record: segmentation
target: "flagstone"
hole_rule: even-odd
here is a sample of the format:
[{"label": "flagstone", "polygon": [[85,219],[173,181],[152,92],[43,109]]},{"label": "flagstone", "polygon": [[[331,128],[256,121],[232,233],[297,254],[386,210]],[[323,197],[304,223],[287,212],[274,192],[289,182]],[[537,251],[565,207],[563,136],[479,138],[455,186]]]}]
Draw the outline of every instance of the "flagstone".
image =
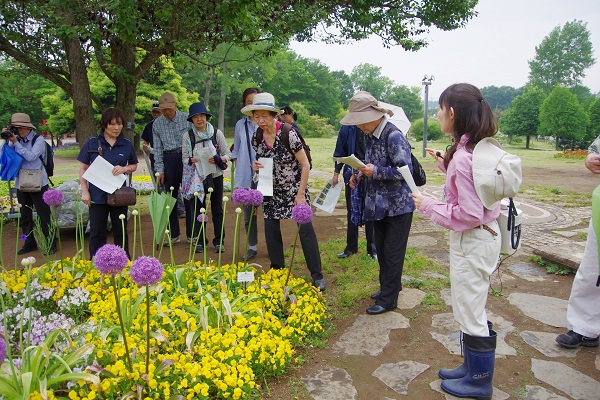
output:
[{"label": "flagstone", "polygon": [[300,379],[305,383],[306,388],[314,400],[351,400],[356,399],[357,391],[353,385],[352,377],[343,369],[327,366],[308,376]]},{"label": "flagstone", "polygon": [[[446,400],[456,400],[461,398],[451,395],[441,389],[441,384],[442,380],[438,379],[430,383],[430,388],[437,392],[438,392],[444,395]],[[511,397],[507,393],[501,390],[494,387],[492,396],[492,400],[505,400]]]},{"label": "flagstone", "polygon": [[588,376],[560,362],[532,359],[532,366],[531,370],[536,378],[546,383],[567,394],[572,398],[576,400],[582,400],[597,399],[600,392],[600,383]]},{"label": "flagstone", "polygon": [[360,315],[352,325],[348,327],[337,342],[333,346],[334,351],[352,355],[378,356],[389,342],[389,334],[391,330],[396,329],[409,328],[410,324],[408,319],[398,312],[389,312],[379,315]]},{"label": "flagstone", "polygon": [[580,348],[572,349],[561,348],[555,340],[557,335],[553,333],[530,331],[523,331],[519,333],[523,340],[528,344],[548,357],[575,357]]},{"label": "flagstone", "polygon": [[398,302],[398,309],[411,309],[419,305],[425,297],[426,293],[418,289],[412,288],[405,288],[399,293]]},{"label": "flagstone", "polygon": [[568,399],[540,386],[530,385],[526,385],[526,396],[524,400],[568,400]]},{"label": "flagstone", "polygon": [[559,328],[566,328],[566,312],[568,301],[552,297],[526,293],[511,293],[508,297],[510,304],[516,307],[529,317],[551,326]]},{"label": "flagstone", "polygon": [[397,393],[405,395],[408,393],[408,386],[412,380],[425,371],[431,366],[413,361],[404,361],[397,363],[391,363],[383,364],[374,371],[372,375],[376,377]]}]

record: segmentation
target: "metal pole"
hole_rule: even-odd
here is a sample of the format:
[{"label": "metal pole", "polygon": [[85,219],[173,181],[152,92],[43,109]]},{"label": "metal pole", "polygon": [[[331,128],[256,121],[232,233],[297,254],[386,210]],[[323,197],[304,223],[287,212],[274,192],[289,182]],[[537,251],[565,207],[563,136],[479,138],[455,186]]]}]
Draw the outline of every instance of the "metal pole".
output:
[{"label": "metal pole", "polygon": [[428,119],[428,89],[434,79],[434,75],[430,76],[425,75],[422,81],[422,85],[426,86],[425,87],[424,96],[424,115],[423,148],[423,157],[425,158],[427,154],[425,149],[427,146],[427,141]]}]

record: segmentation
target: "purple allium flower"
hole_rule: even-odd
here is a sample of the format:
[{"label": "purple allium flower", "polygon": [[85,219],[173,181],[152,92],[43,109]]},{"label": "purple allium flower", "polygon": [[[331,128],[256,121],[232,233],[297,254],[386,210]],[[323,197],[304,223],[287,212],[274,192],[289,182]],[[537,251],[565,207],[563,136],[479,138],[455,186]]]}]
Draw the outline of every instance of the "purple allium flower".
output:
[{"label": "purple allium flower", "polygon": [[98,249],[94,257],[93,262],[97,269],[103,274],[114,275],[122,271],[126,266],[128,262],[128,257],[125,251],[122,247],[112,244],[107,244]]},{"label": "purple allium flower", "polygon": [[250,195],[249,190],[248,190],[244,188],[238,188],[233,191],[231,198],[232,196],[232,200],[235,204],[244,205],[248,205],[251,199]]},{"label": "purple allium flower", "polygon": [[140,286],[145,286],[155,284],[161,280],[164,269],[162,264],[156,258],[141,256],[132,263],[130,271],[130,276],[135,283]]},{"label": "purple allium flower", "polygon": [[64,197],[62,192],[56,189],[51,189],[46,191],[43,195],[43,199],[46,204],[50,206],[58,206],[62,204],[63,200]]},{"label": "purple allium flower", "polygon": [[6,340],[4,336],[0,334],[0,363],[2,363],[6,357],[7,353],[7,351]]},{"label": "purple allium flower", "polygon": [[23,234],[20,235],[20,240],[25,241],[27,240],[27,235]]},{"label": "purple allium flower", "polygon": [[208,222],[208,215],[201,213],[197,216],[197,221],[202,223],[203,222]]},{"label": "purple allium flower", "polygon": [[292,218],[299,224],[303,224],[311,222],[313,214],[310,206],[306,204],[298,204],[293,207],[292,213]]},{"label": "purple allium flower", "polygon": [[263,203],[264,199],[263,194],[258,190],[254,189],[250,189],[249,191],[250,195],[250,205],[257,207],[261,205]]}]

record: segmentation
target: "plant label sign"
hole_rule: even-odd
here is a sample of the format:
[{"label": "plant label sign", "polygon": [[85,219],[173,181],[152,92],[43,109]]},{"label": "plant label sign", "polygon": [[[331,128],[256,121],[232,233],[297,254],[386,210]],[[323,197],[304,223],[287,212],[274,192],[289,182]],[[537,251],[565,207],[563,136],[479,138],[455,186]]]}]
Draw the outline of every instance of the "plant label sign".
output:
[{"label": "plant label sign", "polygon": [[254,280],[254,272],[250,271],[246,271],[248,272],[238,272],[237,277],[237,281],[241,283],[242,282],[253,282]]}]

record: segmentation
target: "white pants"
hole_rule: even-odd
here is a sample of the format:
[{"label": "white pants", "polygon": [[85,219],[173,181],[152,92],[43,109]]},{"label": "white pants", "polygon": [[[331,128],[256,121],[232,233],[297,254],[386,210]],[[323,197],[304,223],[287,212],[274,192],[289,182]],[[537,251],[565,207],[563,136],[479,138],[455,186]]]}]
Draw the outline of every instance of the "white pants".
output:
[{"label": "white pants", "polygon": [[569,330],[572,330],[581,335],[594,338],[600,336],[600,287],[596,287],[596,282],[598,278],[599,269],[598,248],[597,238],[590,218],[587,240],[582,261],[579,267],[573,282],[572,288],[567,310],[567,326]]},{"label": "white pants", "polygon": [[[450,276],[453,313],[455,320],[459,323],[461,331],[472,336],[487,337],[489,334],[485,309],[490,282],[490,276],[496,268],[501,247],[501,239],[499,235],[495,236],[483,228],[475,228],[464,232],[450,231]],[[497,222],[493,221],[487,225],[496,232],[500,232]]]}]

